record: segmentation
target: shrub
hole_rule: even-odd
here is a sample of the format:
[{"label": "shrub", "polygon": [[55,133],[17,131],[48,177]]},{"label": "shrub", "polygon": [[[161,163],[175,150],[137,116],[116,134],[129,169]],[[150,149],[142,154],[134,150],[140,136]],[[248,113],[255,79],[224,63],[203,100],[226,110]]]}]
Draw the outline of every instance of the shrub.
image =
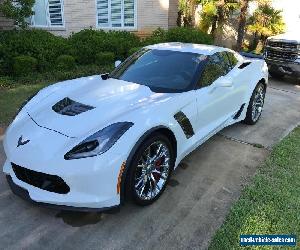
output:
[{"label": "shrub", "polygon": [[47,31],[41,30],[14,30],[10,31],[4,31],[0,32],[0,43],[2,46],[1,51],[4,61],[4,66],[6,73],[12,73],[12,69],[14,61],[13,58],[23,55],[32,56],[38,60],[38,68],[40,71],[49,70],[54,64],[58,56],[67,53],[70,49],[65,38],[55,36]]},{"label": "shrub", "polygon": [[108,65],[113,63],[115,59],[115,57],[114,53],[110,52],[101,52],[96,54],[95,63],[98,65]]},{"label": "shrub", "polygon": [[[115,59],[123,60],[129,55],[135,52],[142,46],[152,44],[166,42],[174,42],[174,41],[195,43],[212,44],[212,37],[196,29],[190,28],[182,28],[178,27],[166,31],[160,28],[154,31],[152,35],[141,42],[139,38],[134,34],[126,31],[114,31],[106,32],[99,30],[86,29],[74,34],[68,39],[56,36],[44,30],[20,30],[4,31],[0,32],[0,74],[7,75],[14,73],[14,69],[15,57],[22,56],[29,56],[37,59],[37,70],[41,72],[56,69],[55,64],[63,70],[68,69],[72,69],[75,65],[74,59],[80,64],[86,65],[96,63],[103,66],[103,63],[111,63]],[[114,54],[106,54],[107,51]],[[67,56],[59,57],[62,55],[71,55]]]},{"label": "shrub", "polygon": [[72,49],[72,54],[75,58],[80,64],[89,64],[94,62],[95,60],[95,55],[103,50],[102,46],[103,47],[102,43],[105,38],[105,32],[103,31],[97,31],[89,29],[86,29],[72,35],[69,39],[70,44]]},{"label": "shrub", "polygon": [[167,31],[161,28],[159,28],[154,31],[153,31],[152,35],[148,37],[143,41],[143,45],[150,45],[160,43],[167,42],[167,38],[166,37]]},{"label": "shrub", "polygon": [[31,74],[31,73],[36,71],[37,67],[37,60],[34,58],[30,56],[22,55],[24,56],[18,56],[14,58],[13,71],[15,75],[20,76],[25,76]]},{"label": "shrub", "polygon": [[4,45],[0,44],[0,76],[5,74],[5,70],[4,65],[5,67],[4,55],[4,51],[3,46]]},{"label": "shrub", "polygon": [[172,28],[167,31],[160,29],[160,28],[154,31],[152,35],[144,40],[144,45],[148,45],[157,43],[170,42],[183,42],[187,43],[208,44],[212,44],[213,40],[211,36],[198,30],[199,29],[194,28],[176,27],[177,28]]},{"label": "shrub", "polygon": [[139,51],[140,49],[141,51],[141,47],[133,47],[135,48],[131,48],[128,52],[128,56],[129,56]]},{"label": "shrub", "polygon": [[178,28],[173,28],[167,31],[166,38],[168,42],[183,42],[187,43],[206,44],[212,44],[213,40],[211,36],[207,34],[202,32],[198,29],[192,28],[186,28],[176,27]]},{"label": "shrub", "polygon": [[70,55],[62,55],[58,57],[56,61],[56,66],[58,69],[65,70],[72,70],[76,65],[74,57]]},{"label": "shrub", "polygon": [[96,54],[104,51],[111,52],[115,54],[116,58],[123,59],[127,57],[129,51],[132,47],[136,47],[140,46],[140,42],[139,38],[135,35],[129,32],[123,31],[115,31],[105,32],[100,30],[96,30],[86,29],[74,34],[69,38],[70,44],[72,48],[72,53],[80,64],[87,64],[95,62],[96,58]]},{"label": "shrub", "polygon": [[123,60],[124,59],[128,56],[128,53],[131,48],[142,46],[141,45],[140,39],[134,34],[126,31],[112,31],[107,33],[107,38],[104,46],[105,50],[103,51],[109,51],[115,53],[117,59]]}]

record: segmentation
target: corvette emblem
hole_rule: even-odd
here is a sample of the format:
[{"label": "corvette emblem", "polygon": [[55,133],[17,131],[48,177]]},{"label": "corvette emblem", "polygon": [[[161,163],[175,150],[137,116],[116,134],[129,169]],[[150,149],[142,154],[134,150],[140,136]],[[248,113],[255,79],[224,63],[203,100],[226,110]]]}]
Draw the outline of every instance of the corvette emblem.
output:
[{"label": "corvette emblem", "polygon": [[29,142],[31,141],[29,140],[23,141],[23,137],[21,136],[18,141],[17,147],[22,146],[28,143]]}]

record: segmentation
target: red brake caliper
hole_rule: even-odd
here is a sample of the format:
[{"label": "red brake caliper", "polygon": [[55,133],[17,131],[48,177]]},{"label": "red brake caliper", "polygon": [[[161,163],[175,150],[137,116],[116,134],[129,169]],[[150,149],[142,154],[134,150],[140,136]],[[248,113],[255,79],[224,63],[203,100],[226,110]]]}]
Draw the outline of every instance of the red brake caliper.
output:
[{"label": "red brake caliper", "polygon": [[[163,161],[162,157],[160,158],[155,162],[155,166],[158,171],[161,171],[160,167],[161,167]],[[161,174],[156,172],[152,173],[152,174],[156,182],[158,182],[161,177]]]}]

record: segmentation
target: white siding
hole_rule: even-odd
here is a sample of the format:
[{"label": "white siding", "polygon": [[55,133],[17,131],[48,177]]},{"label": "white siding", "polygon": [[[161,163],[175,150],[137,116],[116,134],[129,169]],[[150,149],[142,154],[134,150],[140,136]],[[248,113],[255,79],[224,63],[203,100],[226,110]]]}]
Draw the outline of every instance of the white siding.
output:
[{"label": "white siding", "polygon": [[139,0],[138,3],[138,17],[137,15],[138,21],[138,31],[141,32],[150,32],[154,30],[159,27],[166,29],[168,28],[168,16],[169,4],[169,0]]},{"label": "white siding", "polygon": [[[64,16],[65,28],[55,28],[49,29],[55,34],[64,36],[68,36],[73,32],[77,32],[83,29],[90,28],[97,29],[97,15],[96,0],[64,0]],[[164,29],[168,29],[169,25],[169,0],[137,0],[137,23],[136,28],[132,30],[140,34],[148,34],[152,31],[160,27]],[[130,19],[130,14],[127,22],[133,22]],[[133,2],[128,0],[128,3]]]}]

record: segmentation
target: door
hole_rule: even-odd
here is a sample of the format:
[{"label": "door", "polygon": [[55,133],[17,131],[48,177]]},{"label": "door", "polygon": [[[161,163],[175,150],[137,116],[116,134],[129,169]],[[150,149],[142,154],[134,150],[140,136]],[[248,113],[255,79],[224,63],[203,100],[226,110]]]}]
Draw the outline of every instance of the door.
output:
[{"label": "door", "polygon": [[197,110],[198,111],[197,128],[198,139],[204,138],[217,130],[224,125],[236,110],[236,102],[233,98],[235,89],[232,78],[227,75],[232,69],[229,59],[225,51],[209,56],[208,61],[203,71],[197,86],[196,92]]},{"label": "door", "polygon": [[229,72],[227,76],[231,78],[232,79],[234,91],[232,93],[232,99],[234,102],[230,105],[233,105],[234,109],[240,109],[241,105],[245,104],[245,108],[247,108],[245,98],[249,92],[249,84],[248,86],[249,73],[246,68],[241,68],[239,67],[244,61],[239,54],[229,51],[225,52],[229,58],[229,62],[231,66],[231,70]]}]

